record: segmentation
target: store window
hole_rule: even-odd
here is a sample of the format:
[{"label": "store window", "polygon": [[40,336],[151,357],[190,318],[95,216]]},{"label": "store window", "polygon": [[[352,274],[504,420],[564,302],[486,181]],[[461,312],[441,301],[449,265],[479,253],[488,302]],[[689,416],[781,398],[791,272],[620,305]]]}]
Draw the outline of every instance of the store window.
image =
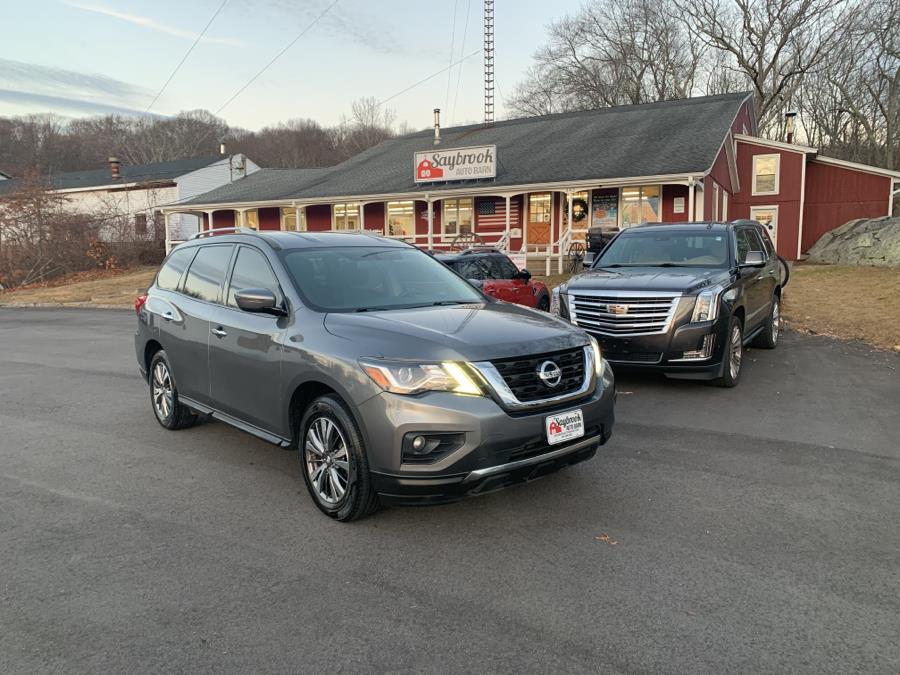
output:
[{"label": "store window", "polygon": [[359,230],[359,205],[352,203],[342,203],[333,205],[333,230]]},{"label": "store window", "polygon": [[[589,227],[589,218],[590,210],[588,201],[589,195],[588,191],[583,191],[570,194],[573,225],[573,229],[582,229]],[[569,206],[568,201],[565,206],[564,217],[564,221],[568,221]]]},{"label": "store window", "polygon": [[779,193],[779,183],[780,155],[776,154],[770,154],[768,155],[755,155],[753,158],[753,170],[752,195],[774,195]]},{"label": "store window", "polygon": [[387,235],[392,236],[415,236],[415,202],[411,200],[409,201],[402,201],[388,202],[387,207]]},{"label": "store window", "polygon": [[622,217],[621,228],[623,229],[643,223],[654,222],[660,222],[660,186],[641,186],[639,187],[628,187],[622,188]]},{"label": "store window", "polygon": [[449,235],[457,235],[463,233],[468,233],[472,231],[473,217],[473,198],[461,198],[459,199],[453,199],[443,200],[442,204],[443,210],[442,218],[443,228],[443,233]]},{"label": "store window", "polygon": [[[281,229],[285,231],[306,231],[305,223],[303,219],[303,210],[298,208],[290,207],[283,207],[280,209]],[[300,214],[300,219],[298,223],[298,211]]]},{"label": "store window", "polygon": [[245,212],[245,220],[246,226],[254,230],[259,230],[259,223],[258,212],[256,209],[252,209]]}]

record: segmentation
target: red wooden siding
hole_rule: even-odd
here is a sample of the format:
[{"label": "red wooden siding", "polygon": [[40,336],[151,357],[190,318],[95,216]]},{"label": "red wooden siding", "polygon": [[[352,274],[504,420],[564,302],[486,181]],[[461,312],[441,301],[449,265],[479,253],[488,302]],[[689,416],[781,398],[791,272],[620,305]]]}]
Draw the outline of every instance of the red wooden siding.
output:
[{"label": "red wooden siding", "polygon": [[326,231],[332,229],[332,218],[331,205],[322,205],[319,204],[306,207],[306,221],[307,231]]},{"label": "red wooden siding", "polygon": [[804,253],[825,233],[853,219],[880,217],[888,214],[888,199],[892,183],[891,178],[814,161],[808,163],[801,248]]},{"label": "red wooden siding", "polygon": [[258,222],[260,230],[280,230],[281,221],[280,216],[280,207],[268,207],[258,209]]},{"label": "red wooden siding", "polygon": [[[662,185],[662,199],[661,222],[683,222],[688,220],[688,208],[689,190],[687,186],[681,185]],[[674,199],[681,196],[684,200],[684,212],[677,214],[674,211]]]},{"label": "red wooden siding", "polygon": [[383,234],[385,221],[385,207],[383,202],[368,203],[364,207],[364,226],[367,231],[375,231]]},{"label": "red wooden siding", "polygon": [[222,210],[218,211],[215,211],[213,215],[213,225],[214,229],[233,227],[236,225],[235,218],[235,212],[232,210]]},{"label": "red wooden siding", "polygon": [[[736,160],[741,191],[729,198],[728,216],[730,220],[750,218],[750,206],[778,206],[777,240],[776,247],[780,255],[789,260],[795,260],[797,256],[797,246],[799,226],[802,173],[805,155],[798,152],[783,150],[742,141],[738,141]],[[779,183],[779,194],[752,196],[752,167],[754,155],[780,155]],[[885,192],[885,205],[888,198]]]},{"label": "red wooden siding", "polygon": [[752,100],[744,103],[741,107],[732,125],[731,129],[733,134],[739,134],[756,135],[756,130],[750,110],[750,106],[753,105]]}]

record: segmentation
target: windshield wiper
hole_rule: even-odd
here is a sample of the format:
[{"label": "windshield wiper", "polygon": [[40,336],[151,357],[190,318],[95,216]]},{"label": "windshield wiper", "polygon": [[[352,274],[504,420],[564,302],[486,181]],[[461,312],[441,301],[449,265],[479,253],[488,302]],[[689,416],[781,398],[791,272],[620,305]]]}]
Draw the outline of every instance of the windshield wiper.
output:
[{"label": "windshield wiper", "polygon": [[392,309],[396,309],[399,307],[377,306],[373,306],[371,307],[363,307],[355,309],[354,312],[361,312],[382,311],[386,311]]},{"label": "windshield wiper", "polygon": [[429,303],[433,306],[444,306],[464,304],[472,304],[472,301],[460,300],[442,300]]}]

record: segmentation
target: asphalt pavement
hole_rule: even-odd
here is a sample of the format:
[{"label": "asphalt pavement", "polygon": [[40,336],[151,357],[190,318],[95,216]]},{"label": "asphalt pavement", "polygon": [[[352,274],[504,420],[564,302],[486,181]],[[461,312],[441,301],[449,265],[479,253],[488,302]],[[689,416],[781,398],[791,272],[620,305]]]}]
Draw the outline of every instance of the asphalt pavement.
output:
[{"label": "asphalt pavement", "polygon": [[277,448],[215,421],[172,433],[156,424],[132,353],[133,313],[120,311],[0,309],[0,672],[534,672],[900,672],[900,357],[822,338],[787,334],[775,352],[750,350],[741,385],[733,391],[651,377],[619,376],[616,433],[593,460],[532,483],[449,506],[388,509],[353,525],[334,523],[319,513],[304,490],[297,453]]}]

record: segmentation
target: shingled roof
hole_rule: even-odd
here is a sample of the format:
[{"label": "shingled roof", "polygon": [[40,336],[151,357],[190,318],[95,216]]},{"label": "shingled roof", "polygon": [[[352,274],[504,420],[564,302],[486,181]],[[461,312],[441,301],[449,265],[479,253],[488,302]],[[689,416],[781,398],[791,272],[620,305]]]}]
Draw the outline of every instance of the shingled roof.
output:
[{"label": "shingled roof", "polygon": [[[99,169],[53,174],[42,177],[50,189],[57,190],[97,187],[122,184],[170,181],[191,172],[227,159],[219,155],[184,159],[157,163],[138,165],[120,164],[120,179],[112,179],[109,166]],[[10,193],[20,188],[23,178],[0,181],[0,193]]]}]

